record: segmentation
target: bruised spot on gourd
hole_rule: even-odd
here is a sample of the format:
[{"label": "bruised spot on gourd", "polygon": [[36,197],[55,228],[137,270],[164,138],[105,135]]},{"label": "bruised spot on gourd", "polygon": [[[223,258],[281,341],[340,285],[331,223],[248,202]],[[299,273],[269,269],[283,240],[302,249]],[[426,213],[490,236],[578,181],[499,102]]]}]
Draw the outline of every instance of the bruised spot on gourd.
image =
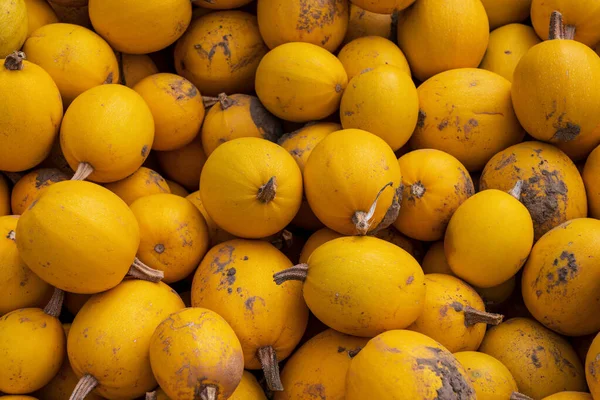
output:
[{"label": "bruised spot on gourd", "polygon": [[554,135],[552,139],[557,140],[563,142],[567,142],[575,140],[580,133],[581,129],[579,125],[568,121],[563,123],[563,119],[566,113],[562,113],[557,119],[553,126],[556,130]]},{"label": "bruised spot on gourd", "polygon": [[144,145],[142,148],[141,152],[141,156],[144,157],[146,157],[148,153],[148,145]]},{"label": "bruised spot on gourd", "polygon": [[105,81],[104,80],[103,84],[109,84],[113,83],[113,72],[110,72],[107,77]]},{"label": "bruised spot on gourd", "polygon": [[499,161],[494,169],[497,171],[502,169],[506,167],[511,164],[516,162],[516,155],[512,152],[507,158],[505,154],[503,154],[501,160]]},{"label": "bruised spot on gourd", "polygon": [[263,303],[264,306],[265,304],[265,303],[264,299],[258,296],[253,296],[246,299],[246,301],[244,303],[245,307],[248,311],[253,312],[254,310],[254,305],[257,300]]},{"label": "bruised spot on gourd", "polygon": [[305,386],[303,393],[306,397],[305,398],[315,399],[326,400],[326,394],[325,387],[321,384],[313,384]]},{"label": "bruised spot on gourd", "polygon": [[408,277],[406,281],[407,286],[408,285],[412,284],[414,280],[414,276],[412,275]]},{"label": "bruised spot on gourd", "polygon": [[537,352],[539,351],[543,351],[545,350],[543,346],[537,346],[537,347],[533,349],[530,358],[531,360],[533,365],[537,368],[541,368],[542,366],[542,364],[538,356]]},{"label": "bruised spot on gourd", "polygon": [[426,112],[421,109],[420,108],[418,114],[417,127],[419,128],[423,128],[425,124],[425,120],[427,116]]},{"label": "bruised spot on gourd", "polygon": [[221,247],[211,263],[211,268],[213,268],[215,274],[220,273],[233,261],[233,257],[234,247],[230,245],[225,246]]},{"label": "bruised spot on gourd", "polygon": [[68,177],[59,170],[55,169],[47,169],[45,168],[38,171],[36,175],[36,181],[35,186],[37,190],[44,186],[48,186],[48,182],[55,183],[68,179]]},{"label": "bruised spot on gourd", "polygon": [[[475,188],[471,176],[464,169],[460,168],[459,167],[460,174],[461,172],[463,187],[463,193],[467,195],[469,197],[475,194]],[[456,193],[459,194],[459,192]]]},{"label": "bruised spot on gourd", "polygon": [[431,358],[417,358],[416,363],[416,368],[420,370],[427,369],[434,373],[441,380],[441,387],[437,389],[437,399],[466,398],[471,398],[475,395],[474,390],[469,384],[460,372],[458,368],[458,362],[451,354],[440,349],[429,346],[425,348],[431,353]]},{"label": "bruised spot on gourd", "polygon": [[296,30],[305,31],[310,34],[315,28],[322,28],[333,23],[337,14],[337,3],[335,0],[319,1],[321,7],[326,6],[328,10],[324,11],[315,7],[314,1],[310,0],[300,0],[300,11],[296,26]]},{"label": "bruised spot on gourd", "polygon": [[577,368],[568,360],[562,356],[562,354],[558,348],[555,347],[550,350],[550,352],[554,360],[555,365],[563,372],[567,368],[569,369],[572,376],[577,376],[578,374]]},{"label": "bruised spot on gourd", "polygon": [[[563,251],[558,260],[558,258],[553,261],[553,266],[558,267],[556,270],[556,278],[554,281],[554,274],[550,273],[547,275],[548,281],[552,277],[552,281],[548,283],[548,290],[549,290],[558,286],[567,284],[569,280],[574,278],[579,273],[579,268],[574,254],[567,251]],[[563,262],[565,264],[559,267]]]},{"label": "bruised spot on gourd", "polygon": [[250,102],[249,112],[253,122],[259,130],[264,139],[275,142],[282,136],[283,132],[282,126],[279,120],[264,107],[256,97],[252,96]]},{"label": "bruised spot on gourd", "polygon": [[[560,172],[556,170],[552,172],[546,170],[542,170],[541,175],[535,175],[524,181],[522,191],[521,200],[529,211],[536,226],[536,236],[539,236],[547,231],[550,226],[545,227],[543,226],[561,216],[561,211],[559,208],[559,199],[562,200],[566,208],[568,188],[560,176]],[[543,188],[543,192],[539,191]]]},{"label": "bruised spot on gourd", "polygon": [[6,238],[10,240],[15,241],[16,237],[16,234],[14,230],[10,230],[7,235]]},{"label": "bruised spot on gourd", "polygon": [[449,123],[448,119],[443,119],[438,126],[438,130],[442,131],[443,130],[449,125]]},{"label": "bruised spot on gourd", "polygon": [[464,123],[463,129],[467,138],[471,133],[473,129],[473,128],[478,127],[478,121],[474,119],[469,119],[467,123],[465,125]]},{"label": "bruised spot on gourd", "polygon": [[146,185],[151,185],[153,184],[157,186],[162,189],[161,183],[164,181],[162,177],[157,172],[150,170],[148,175],[148,179],[146,181]]}]

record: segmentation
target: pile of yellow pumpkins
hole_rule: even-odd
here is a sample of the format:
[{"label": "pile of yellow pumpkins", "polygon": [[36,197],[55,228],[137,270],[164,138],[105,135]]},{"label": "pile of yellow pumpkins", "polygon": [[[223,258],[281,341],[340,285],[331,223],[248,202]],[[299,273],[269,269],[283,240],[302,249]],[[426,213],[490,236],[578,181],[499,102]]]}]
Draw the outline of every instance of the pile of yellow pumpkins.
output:
[{"label": "pile of yellow pumpkins", "polygon": [[600,149],[600,2],[591,0],[0,0],[0,398],[8,400],[227,400],[581,400],[600,399]]}]

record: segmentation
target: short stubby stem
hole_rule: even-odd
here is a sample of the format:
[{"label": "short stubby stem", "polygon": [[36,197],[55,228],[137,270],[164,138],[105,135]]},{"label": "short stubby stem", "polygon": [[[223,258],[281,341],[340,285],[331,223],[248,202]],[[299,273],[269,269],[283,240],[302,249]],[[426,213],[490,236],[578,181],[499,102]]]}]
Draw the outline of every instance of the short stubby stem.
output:
[{"label": "short stubby stem", "polygon": [[277,185],[277,180],[275,176],[272,176],[268,182],[259,188],[257,195],[257,199],[263,203],[268,203],[274,200],[276,195]]},{"label": "short stubby stem", "polygon": [[164,271],[154,269],[148,266],[136,257],[127,274],[137,279],[149,281],[155,283],[161,281],[164,277]]},{"label": "short stubby stem", "polygon": [[76,171],[71,180],[82,180],[82,181],[88,178],[94,171],[94,169],[91,164],[90,164],[86,162],[81,162],[78,166]]},{"label": "short stubby stem", "polygon": [[222,110],[226,110],[235,104],[235,101],[229,97],[224,93],[220,93],[218,96],[218,100],[221,106]]},{"label": "short stubby stem", "polygon": [[99,383],[97,379],[90,374],[86,374],[79,380],[70,397],[69,400],[83,400],[97,387]]},{"label": "short stubby stem", "polygon": [[200,392],[200,397],[199,395],[200,400],[217,400],[218,396],[218,388],[213,385],[205,385]]},{"label": "short stubby stem", "polygon": [[64,298],[64,291],[55,287],[53,294],[51,298],[46,306],[43,311],[48,315],[58,318],[60,316],[62,309]]},{"label": "short stubby stem", "polygon": [[205,108],[209,108],[215,105],[220,100],[216,97],[202,96],[203,104]]},{"label": "short stubby stem", "polygon": [[6,57],[4,62],[4,66],[7,70],[14,71],[19,71],[23,69],[23,62],[26,58],[25,52],[20,51],[15,51]]},{"label": "short stubby stem", "polygon": [[564,34],[563,17],[560,12],[555,10],[551,15],[549,29],[549,40],[562,39],[564,38]]},{"label": "short stubby stem", "polygon": [[283,391],[284,389],[280,378],[278,361],[277,358],[276,353],[272,346],[267,346],[258,349],[257,354],[262,367],[269,390],[274,391]]},{"label": "short stubby stem", "polygon": [[500,314],[490,313],[483,311],[478,310],[470,306],[466,306],[464,310],[465,326],[470,327],[479,323],[483,323],[489,325],[499,325],[503,320],[504,316]]},{"label": "short stubby stem", "polygon": [[292,280],[304,282],[306,280],[309,267],[309,265],[305,263],[302,263],[281,271],[274,274],[273,278],[276,284],[279,285],[283,284],[284,282]]}]

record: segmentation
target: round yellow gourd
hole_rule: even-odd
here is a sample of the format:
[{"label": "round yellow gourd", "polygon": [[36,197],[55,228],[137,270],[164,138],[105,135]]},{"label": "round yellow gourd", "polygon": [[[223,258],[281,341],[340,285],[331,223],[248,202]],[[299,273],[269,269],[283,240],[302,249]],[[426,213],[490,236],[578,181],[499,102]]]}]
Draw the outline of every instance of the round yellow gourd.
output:
[{"label": "round yellow gourd", "polygon": [[532,0],[481,0],[481,1],[485,8],[489,20],[490,30],[513,23],[522,22],[529,16]]},{"label": "round yellow gourd", "polygon": [[0,216],[0,289],[4,294],[0,299],[0,316],[21,308],[34,307],[43,307],[48,301],[52,292],[52,287],[32,272],[22,260],[18,252],[16,242],[15,243],[18,216]]},{"label": "round yellow gourd", "polygon": [[276,363],[288,357],[301,339],[307,324],[308,310],[302,298],[300,283],[290,283],[284,288],[279,287],[273,282],[272,275],[293,265],[286,256],[270,244],[264,241],[238,240],[226,241],[214,247],[207,253],[195,274],[192,286],[192,306],[211,309],[219,314],[231,325],[242,345],[245,368],[256,369],[263,368],[269,387],[276,390],[281,388]]},{"label": "round yellow gourd", "polygon": [[200,211],[187,199],[171,194],[157,194],[141,198],[132,203],[130,207],[139,224],[141,239],[137,257],[146,265],[152,268],[164,271],[164,282],[169,283],[184,279],[194,271],[208,249],[210,239],[207,225]]},{"label": "round yellow gourd", "polygon": [[257,137],[276,142],[282,134],[281,122],[264,108],[257,97],[241,94],[234,94],[229,96],[223,93],[218,95],[218,100],[207,113],[201,130],[202,146],[208,157],[220,145],[227,141],[242,137]]},{"label": "round yellow gourd", "polygon": [[588,204],[590,217],[596,218],[600,218],[600,181],[598,181],[598,173],[600,173],[600,147],[597,147],[589,156],[586,160],[582,175],[583,181],[584,182],[587,195]]},{"label": "round yellow gourd", "polygon": [[167,180],[166,181],[171,193],[181,197],[187,197],[190,193],[181,185],[173,181]]},{"label": "round yellow gourd", "polygon": [[14,186],[11,195],[11,204],[12,212],[17,215],[23,214],[26,210],[37,197],[40,192],[52,184],[69,179],[69,176],[57,169],[40,168],[33,171],[22,177]]},{"label": "round yellow gourd", "polygon": [[23,49],[29,60],[44,68],[52,77],[60,91],[65,106],[69,105],[77,96],[89,89],[104,84],[119,83],[119,68],[116,56],[106,41],[89,29],[73,24],[56,23],[43,26],[32,33],[25,43]]},{"label": "round yellow gourd", "polygon": [[302,42],[311,43],[332,52],[338,49],[344,38],[348,26],[349,14],[348,0],[258,0],[257,5],[257,16],[261,35],[268,47],[272,49],[282,44],[290,42]]},{"label": "round yellow gourd", "polygon": [[304,400],[308,398],[321,398],[344,399],[346,390],[346,375],[352,359],[367,343],[368,339],[351,336],[340,333],[332,329],[328,329],[317,335],[302,345],[286,363],[281,375],[284,391],[275,393],[274,400]]},{"label": "round yellow gourd", "polygon": [[[61,148],[67,161],[73,170],[77,170],[74,179],[89,179],[96,182],[114,182],[125,178],[137,171],[148,156],[154,139],[154,123],[151,111],[142,97],[133,90],[122,85],[111,84],[94,87],[82,94],[69,106],[61,127]],[[127,135],[122,134],[126,131]]]},{"label": "round yellow gourd", "polygon": [[531,3],[531,16],[532,24],[536,31],[539,37],[545,40],[549,38],[549,27],[552,11],[558,11],[563,14],[565,23],[569,29],[574,31],[574,39],[589,46],[595,46],[600,40],[600,4],[592,0],[533,0]]},{"label": "round yellow gourd", "polygon": [[418,80],[423,81],[437,74],[448,70],[460,68],[476,68],[480,63],[485,53],[488,44],[489,34],[489,24],[485,9],[480,0],[419,0],[411,7],[400,14],[398,24],[398,43],[408,60],[413,74]]},{"label": "round yellow gourd", "polygon": [[168,73],[160,73],[144,78],[132,88],[146,101],[154,117],[155,135],[152,150],[166,151],[178,149],[192,142],[199,132],[205,115],[205,111],[201,94],[195,86],[186,79],[177,75]]},{"label": "round yellow gourd", "polygon": [[241,382],[236,389],[229,399],[230,400],[268,400],[264,393],[260,385],[255,377],[249,371],[244,371]]},{"label": "round yellow gourd", "polygon": [[169,177],[189,190],[197,190],[199,186],[200,175],[206,161],[207,157],[203,149],[200,135],[190,143],[182,148],[170,151],[160,152],[152,152],[156,154],[160,170],[164,172],[165,176]]},{"label": "round yellow gourd", "polygon": [[330,133],[314,148],[304,168],[305,195],[316,216],[329,228],[345,235],[364,234],[375,229],[382,221],[388,225],[393,221],[383,221],[388,210],[398,201],[397,194],[400,190],[401,178],[400,167],[392,150],[382,139],[368,132],[356,129],[349,129]]},{"label": "round yellow gourd", "polygon": [[389,65],[383,65],[354,77],[350,82],[342,97],[340,108],[341,123],[344,129],[361,129],[381,137],[395,152],[407,143],[413,132],[417,123],[419,108],[419,100],[416,88],[409,74],[397,67]]},{"label": "round yellow gourd", "polygon": [[293,156],[302,172],[304,172],[304,168],[309,157],[316,145],[322,141],[325,137],[331,133],[342,129],[341,124],[330,122],[319,122],[315,123],[308,123],[303,127],[291,133],[283,135],[277,142]]},{"label": "round yellow gourd", "polygon": [[454,355],[459,363],[464,367],[476,393],[478,400],[503,400],[510,399],[513,392],[518,392],[518,388],[514,378],[508,369],[499,361],[493,357],[486,354],[473,351],[454,352]]},{"label": "round yellow gourd", "polygon": [[174,290],[162,282],[154,283],[141,280],[127,280],[110,290],[94,295],[83,307],[75,318],[69,331],[67,343],[68,358],[75,373],[80,380],[76,390],[78,395],[71,397],[75,400],[82,400],[95,387],[94,393],[110,399],[134,399],[155,388],[157,384],[152,372],[149,355],[151,338],[157,326],[171,314],[184,308],[184,303]]},{"label": "round yellow gourd", "polygon": [[154,171],[145,167],[140,167],[136,172],[124,179],[103,185],[122,199],[129,206],[135,201],[140,198],[155,194],[170,193],[169,186],[164,178]]},{"label": "round yellow gourd", "polygon": [[488,288],[483,288],[473,287],[481,297],[484,302],[487,306],[493,306],[498,305],[508,300],[511,296],[515,290],[516,286],[516,276],[514,276],[506,281],[496,286]]},{"label": "round yellow gourd", "polygon": [[119,284],[128,271],[135,258],[140,239],[138,225],[134,215],[123,201],[110,191],[95,184],[81,181],[65,181],[53,184],[41,193],[38,198],[20,218],[16,231],[16,241],[19,254],[32,271],[54,286],[69,292],[82,293],[95,293],[107,290]]},{"label": "round yellow gourd", "polygon": [[525,318],[514,318],[488,330],[479,351],[495,358],[507,367],[517,383],[520,392],[535,399],[540,399],[561,391],[584,391],[586,387],[584,369],[573,348],[565,339],[533,320]]},{"label": "round yellow gourd", "polygon": [[250,238],[261,238],[277,233],[286,227],[298,212],[302,198],[302,174],[293,157],[282,147],[263,139],[249,137],[236,139],[223,144],[216,149],[208,159],[200,177],[200,194],[202,202],[208,213],[218,226],[239,237]]},{"label": "round yellow gourd", "polygon": [[149,76],[159,73],[159,71],[153,60],[147,55],[141,55],[121,53],[119,59],[120,66],[122,71],[121,83],[131,88],[132,88],[141,80]]},{"label": "round yellow gourd", "polygon": [[403,194],[399,215],[394,225],[399,231],[410,237],[424,241],[433,241],[442,239],[448,222],[457,208],[475,192],[472,180],[466,168],[454,157],[441,151],[432,149],[423,149],[410,152],[399,158],[399,164],[402,172]]},{"label": "round yellow gourd", "polygon": [[[233,330],[223,318],[213,311],[202,308],[187,308],[172,314],[158,325],[150,341],[150,360],[153,372],[160,386],[169,397],[184,400],[194,400],[200,397],[213,400],[228,399],[242,380],[244,361],[241,345]],[[181,366],[186,366],[188,373],[181,374]]]},{"label": "round yellow gourd", "polygon": [[0,5],[0,58],[5,58],[14,51],[19,51],[26,38],[28,33],[28,17],[26,4],[25,0],[17,0],[13,1],[3,1]]},{"label": "round yellow gourd", "polygon": [[369,69],[373,69],[385,65],[389,65],[397,67],[408,74],[409,78],[411,73],[406,58],[400,49],[391,41],[383,37],[377,36],[364,36],[356,39],[350,42],[343,47],[338,54],[338,58],[343,65],[349,80]]},{"label": "round yellow gourd", "polygon": [[397,246],[407,251],[410,255],[414,257],[416,261],[420,263],[423,259],[424,254],[423,243],[414,239],[408,237],[399,232],[397,229],[392,226],[388,227],[388,228],[380,230],[373,235],[380,239],[384,240]]},{"label": "round yellow gourd", "polygon": [[380,14],[371,12],[363,9],[353,3],[350,3],[350,15],[347,29],[343,44],[348,43],[358,38],[369,36],[377,36],[388,39],[396,35],[396,31],[392,32],[392,14]]},{"label": "round yellow gourd", "polygon": [[313,44],[301,43],[286,43],[268,52],[262,59],[256,71],[256,92],[260,100],[269,111],[278,117],[288,121],[303,122],[322,119],[332,114],[338,109],[343,92],[348,83],[348,77],[341,62],[329,52]]},{"label": "round yellow gourd", "polygon": [[59,90],[49,74],[36,64],[25,60],[25,53],[20,52],[9,55],[6,59],[0,59],[0,94],[5,100],[3,104],[3,110],[0,114],[0,132],[4,132],[0,138],[0,170],[14,172],[27,170],[34,167],[43,161],[49,154],[54,140],[57,135],[63,115],[63,107]]},{"label": "round yellow gourd", "polygon": [[444,241],[445,254],[449,265],[456,275],[470,284],[484,288],[496,286],[513,277],[524,264],[532,248],[534,236],[533,223],[526,207],[510,194],[499,190],[489,189],[478,193],[466,200],[454,213],[448,225]]},{"label": "round yellow gourd", "polygon": [[462,68],[443,72],[431,78],[418,87],[420,107],[417,127],[410,141],[411,148],[416,149],[432,148],[443,151],[455,157],[470,171],[481,170],[489,159],[496,153],[522,141],[525,133],[516,117],[511,100],[511,85],[509,81],[492,72],[480,69]]},{"label": "round yellow gourd", "polygon": [[[514,71],[521,58],[525,55],[530,48],[540,43],[540,39],[531,27],[523,24],[513,23],[496,29],[490,33],[488,48],[484,57],[479,67],[501,75],[512,83]],[[494,0],[489,3],[502,3]]]},{"label": "round yellow gourd", "polygon": [[211,247],[226,241],[231,240],[237,238],[231,234],[220,228],[208,214],[202,203],[200,196],[200,192],[196,191],[185,197],[196,206],[201,213],[204,218],[208,228],[208,232],[210,239],[210,245]]},{"label": "round yellow gourd", "polygon": [[420,333],[404,330],[393,330],[381,334],[370,340],[364,348],[351,361],[346,381],[346,400],[362,400],[367,398],[393,400],[408,400],[421,399],[425,400],[446,399],[476,400],[476,393],[465,369],[451,353],[437,342]]},{"label": "round yellow gourd", "polygon": [[432,244],[425,255],[423,260],[421,264],[423,270],[425,274],[445,274],[455,276],[447,262],[446,257],[444,251],[444,241],[437,241]]},{"label": "round yellow gourd", "polygon": [[37,29],[42,26],[59,22],[57,15],[50,5],[44,0],[25,0],[28,20],[28,29],[27,36],[29,36]]},{"label": "round yellow gourd", "polygon": [[186,30],[191,21],[192,9],[191,1],[185,0],[135,0],[124,3],[119,0],[89,0],[89,16],[95,30],[108,41],[115,50],[132,54],[144,54],[154,52],[166,48],[177,40]]},{"label": "round yellow gourd", "polygon": [[390,14],[395,11],[399,11],[404,9],[408,7],[416,1],[414,0],[351,0],[352,3],[355,4],[363,9],[374,13],[383,14]]},{"label": "round yellow gourd", "polygon": [[215,96],[221,93],[250,93],[254,88],[254,79],[259,62],[268,50],[261,37],[256,17],[251,14],[240,11],[221,11],[207,14],[193,21],[186,33],[178,42],[175,48],[175,66],[177,73],[191,81],[204,95]]},{"label": "round yellow gourd", "polygon": [[323,244],[330,241],[344,236],[328,228],[322,228],[311,235],[306,242],[303,247],[299,259],[300,263],[307,263],[310,256],[315,250]]}]

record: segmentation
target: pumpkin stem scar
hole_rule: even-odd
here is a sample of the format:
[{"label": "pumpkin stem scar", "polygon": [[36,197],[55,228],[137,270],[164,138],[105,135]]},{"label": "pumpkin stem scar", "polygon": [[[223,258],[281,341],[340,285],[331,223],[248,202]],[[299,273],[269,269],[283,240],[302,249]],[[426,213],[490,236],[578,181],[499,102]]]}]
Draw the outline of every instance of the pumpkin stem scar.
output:
[{"label": "pumpkin stem scar", "polygon": [[500,324],[503,320],[504,316],[500,314],[490,313],[483,311],[478,310],[468,306],[464,310],[465,326],[470,327],[479,323],[483,323],[495,326]]},{"label": "pumpkin stem scar", "polygon": [[272,346],[265,346],[267,347],[262,347],[257,350],[257,355],[261,364],[269,390],[274,391],[283,391],[284,389],[281,382],[279,372],[279,367],[276,354]]},{"label": "pumpkin stem scar", "polygon": [[88,394],[92,392],[99,384],[98,380],[90,374],[86,374],[79,380],[70,397],[69,400],[84,400]]},{"label": "pumpkin stem scar", "polygon": [[260,187],[257,194],[257,199],[264,203],[268,203],[274,199],[276,195],[277,183],[276,176],[272,176],[266,184]]},{"label": "pumpkin stem scar", "polygon": [[515,185],[508,193],[509,194],[515,198],[515,199],[520,200],[521,195],[522,193],[524,182],[523,180],[519,180]]},{"label": "pumpkin stem scar", "polygon": [[203,103],[205,108],[209,108],[216,104],[220,100],[216,97],[204,96],[202,96]]},{"label": "pumpkin stem scar", "polygon": [[76,171],[71,180],[79,180],[83,181],[84,180],[90,175],[93,173],[94,169],[91,164],[90,164],[86,162],[81,162],[78,166]]},{"label": "pumpkin stem scar", "polygon": [[371,223],[370,221],[373,217],[375,213],[377,206],[378,201],[381,195],[386,188],[393,186],[393,182],[389,182],[381,188],[377,195],[368,212],[361,211],[357,211],[353,214],[352,219],[353,224],[354,224],[359,235],[366,235],[370,229]]},{"label": "pumpkin stem scar", "polygon": [[127,274],[137,279],[149,281],[155,283],[161,281],[164,277],[164,272],[159,270],[154,269],[146,265],[136,257]]},{"label": "pumpkin stem scar", "polygon": [[161,254],[165,251],[165,246],[162,244],[157,244],[156,246],[155,244],[154,250],[156,253]]},{"label": "pumpkin stem scar", "polygon": [[221,106],[222,110],[226,110],[235,104],[235,101],[227,96],[225,93],[222,93],[218,94],[218,100]]},{"label": "pumpkin stem scar", "polygon": [[157,395],[156,391],[152,391],[154,392],[147,392],[145,396],[145,400],[157,400]]},{"label": "pumpkin stem scar", "polygon": [[203,400],[217,400],[217,389],[215,386],[211,385],[205,385],[200,394],[200,399]]},{"label": "pumpkin stem scar", "polygon": [[16,241],[16,232],[14,230],[10,230],[7,236],[5,237],[8,239],[14,241]]},{"label": "pumpkin stem scar", "polygon": [[273,278],[276,284],[280,285],[287,281],[291,280],[300,281],[305,281],[308,271],[309,265],[305,263],[302,263],[281,271],[274,274]]},{"label": "pumpkin stem scar", "polygon": [[401,205],[404,186],[402,183],[398,188],[396,188],[395,194],[391,205],[388,209],[384,217],[377,227],[370,232],[369,233],[370,236],[375,235],[379,232],[389,227],[392,223],[398,219],[398,217]]},{"label": "pumpkin stem scar", "polygon": [[64,296],[64,291],[55,287],[53,294],[51,298],[46,306],[43,311],[48,315],[58,318],[61,312],[63,304]]},{"label": "pumpkin stem scar", "polygon": [[517,392],[513,392],[511,395],[510,400],[533,400],[532,398],[521,393]]},{"label": "pumpkin stem scar", "polygon": [[21,71],[24,67],[23,62],[26,58],[25,52],[20,51],[15,51],[7,56],[4,63],[4,67],[8,70],[13,71]]},{"label": "pumpkin stem scar", "polygon": [[417,181],[417,182],[411,185],[410,188],[411,195],[417,198],[420,198],[425,194],[426,190],[425,186],[423,185],[421,181]]},{"label": "pumpkin stem scar", "polygon": [[549,30],[549,40],[561,39],[565,39],[565,34],[563,22],[563,16],[559,11],[555,10],[551,14]]}]

